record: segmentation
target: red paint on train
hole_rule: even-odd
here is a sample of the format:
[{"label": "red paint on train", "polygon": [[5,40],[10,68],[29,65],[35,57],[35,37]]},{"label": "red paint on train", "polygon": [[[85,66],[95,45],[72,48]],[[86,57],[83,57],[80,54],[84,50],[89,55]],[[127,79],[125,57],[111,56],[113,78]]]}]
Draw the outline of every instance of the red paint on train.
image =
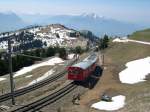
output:
[{"label": "red paint on train", "polygon": [[70,80],[81,81],[83,81],[87,79],[92,73],[95,69],[97,65],[98,60],[97,55],[94,59],[94,62],[93,59],[91,63],[91,60],[89,60],[83,61],[72,66],[69,66],[67,69],[68,73],[67,77],[68,76],[67,78]]}]

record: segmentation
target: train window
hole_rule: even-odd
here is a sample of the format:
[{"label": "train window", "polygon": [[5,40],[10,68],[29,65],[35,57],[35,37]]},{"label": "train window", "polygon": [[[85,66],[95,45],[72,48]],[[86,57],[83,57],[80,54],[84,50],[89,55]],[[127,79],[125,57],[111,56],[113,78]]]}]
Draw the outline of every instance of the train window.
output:
[{"label": "train window", "polygon": [[77,75],[81,73],[81,71],[79,70],[71,70],[70,69],[69,74],[73,74]]},{"label": "train window", "polygon": [[70,74],[73,72],[70,70],[67,72]]}]

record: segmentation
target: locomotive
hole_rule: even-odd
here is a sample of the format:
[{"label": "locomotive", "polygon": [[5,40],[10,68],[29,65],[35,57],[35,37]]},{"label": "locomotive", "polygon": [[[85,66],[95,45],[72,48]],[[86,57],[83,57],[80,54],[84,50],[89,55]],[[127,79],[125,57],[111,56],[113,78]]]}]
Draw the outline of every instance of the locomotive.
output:
[{"label": "locomotive", "polygon": [[93,72],[94,72],[97,65],[98,59],[98,57],[96,53],[94,53],[92,54],[86,58],[82,61],[78,63],[68,67],[67,69],[68,73],[67,77],[69,80],[80,81],[85,81],[92,73]]}]

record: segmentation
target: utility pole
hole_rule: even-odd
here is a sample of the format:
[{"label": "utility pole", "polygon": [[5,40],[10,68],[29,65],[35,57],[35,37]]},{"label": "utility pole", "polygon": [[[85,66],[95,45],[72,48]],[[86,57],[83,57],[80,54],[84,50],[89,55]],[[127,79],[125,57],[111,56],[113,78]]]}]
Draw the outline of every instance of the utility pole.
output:
[{"label": "utility pole", "polygon": [[102,54],[102,64],[104,67],[104,54]]},{"label": "utility pole", "polygon": [[12,54],[11,41],[11,36],[8,40],[8,51],[9,65],[10,79],[11,95],[12,101],[12,105],[15,105],[14,90],[14,82],[13,78],[12,65]]}]

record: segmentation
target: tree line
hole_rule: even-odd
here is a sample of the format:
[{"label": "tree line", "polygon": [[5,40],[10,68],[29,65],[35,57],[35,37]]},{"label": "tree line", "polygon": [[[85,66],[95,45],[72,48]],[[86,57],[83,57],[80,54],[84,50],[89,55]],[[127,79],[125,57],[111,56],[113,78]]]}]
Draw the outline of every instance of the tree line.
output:
[{"label": "tree line", "polygon": [[[47,48],[41,48],[30,50],[23,51],[23,53],[21,53],[25,55],[17,55],[12,56],[12,62],[13,68],[13,72],[15,72],[19,70],[23,67],[26,67],[31,65],[35,63],[35,61],[38,61],[45,58],[50,57],[57,55],[61,58],[63,59],[67,59],[68,52],[71,53],[76,53],[80,54],[84,52],[86,50],[84,50],[79,46],[78,46],[75,48],[68,48],[68,50],[65,48],[64,47],[62,48],[58,46],[54,47],[51,46]],[[4,53],[0,53],[0,76],[2,76],[9,73],[9,69],[8,66],[9,68],[8,64],[9,66],[8,57],[6,53],[4,56]],[[26,55],[38,57],[41,57],[39,58],[35,58],[27,57]]]},{"label": "tree line", "polygon": [[103,50],[108,47],[109,43],[109,39],[108,35],[105,34],[103,38],[100,38],[98,45],[99,43],[99,46],[98,46],[100,50]]}]

